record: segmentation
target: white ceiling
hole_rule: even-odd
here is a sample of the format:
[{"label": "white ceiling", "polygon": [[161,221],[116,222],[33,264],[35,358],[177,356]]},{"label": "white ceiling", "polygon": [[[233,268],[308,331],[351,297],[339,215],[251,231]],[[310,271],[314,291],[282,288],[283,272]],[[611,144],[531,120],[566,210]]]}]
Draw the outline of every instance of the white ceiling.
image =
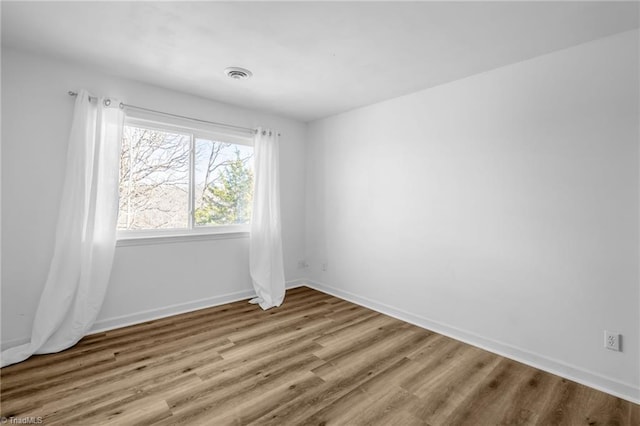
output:
[{"label": "white ceiling", "polygon": [[[105,72],[245,107],[268,111],[306,121],[312,120],[433,86],[560,49],[639,27],[638,3],[583,2],[278,2],[2,2],[2,45],[98,66]],[[255,77],[246,81],[231,80],[222,73],[227,66],[241,66],[251,70]]]}]

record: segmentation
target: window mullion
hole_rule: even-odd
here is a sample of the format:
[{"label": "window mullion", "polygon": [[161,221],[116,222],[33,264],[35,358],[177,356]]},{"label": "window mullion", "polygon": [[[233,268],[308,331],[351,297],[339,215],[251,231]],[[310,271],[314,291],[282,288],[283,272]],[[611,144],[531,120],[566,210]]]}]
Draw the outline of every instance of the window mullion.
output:
[{"label": "window mullion", "polygon": [[195,221],[195,138],[193,134],[190,134],[190,142],[189,175],[189,229],[194,229]]}]

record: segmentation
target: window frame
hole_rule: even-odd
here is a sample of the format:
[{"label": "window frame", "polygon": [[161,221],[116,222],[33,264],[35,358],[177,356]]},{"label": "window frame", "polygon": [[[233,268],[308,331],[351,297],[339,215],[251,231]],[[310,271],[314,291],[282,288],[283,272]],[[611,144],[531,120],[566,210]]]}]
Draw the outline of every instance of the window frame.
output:
[{"label": "window frame", "polygon": [[251,224],[215,225],[195,226],[195,153],[196,139],[203,139],[218,142],[254,147],[253,136],[252,134],[195,126],[188,124],[160,121],[156,118],[137,117],[130,115],[125,115],[124,126],[136,127],[165,132],[181,134],[189,136],[189,182],[188,221],[187,228],[153,229],[117,229],[116,234],[117,245],[122,246],[164,243],[186,242],[190,241],[229,238],[245,238],[249,236]]}]

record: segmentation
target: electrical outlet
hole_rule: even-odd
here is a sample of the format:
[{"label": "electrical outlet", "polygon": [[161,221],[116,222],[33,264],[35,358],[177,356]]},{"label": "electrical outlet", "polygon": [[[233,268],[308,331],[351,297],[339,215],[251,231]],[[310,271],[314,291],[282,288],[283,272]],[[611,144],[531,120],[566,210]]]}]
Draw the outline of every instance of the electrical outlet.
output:
[{"label": "electrical outlet", "polygon": [[326,262],[322,263],[321,267],[322,271],[327,271],[328,269],[328,264],[329,263]]},{"label": "electrical outlet", "polygon": [[621,351],[621,335],[615,332],[608,331],[604,331],[605,339],[604,344],[605,348],[610,350],[617,351]]}]

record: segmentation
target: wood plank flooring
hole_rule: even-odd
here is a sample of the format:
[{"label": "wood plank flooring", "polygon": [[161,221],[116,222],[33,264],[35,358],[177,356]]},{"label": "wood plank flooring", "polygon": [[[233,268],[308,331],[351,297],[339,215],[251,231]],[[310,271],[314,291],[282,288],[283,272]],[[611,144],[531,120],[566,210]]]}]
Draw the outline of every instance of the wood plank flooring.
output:
[{"label": "wood plank flooring", "polygon": [[352,425],[640,425],[640,406],[316,291],[304,287],[290,290],[282,307],[264,312],[245,300],[85,337],[77,346],[57,354],[35,356],[25,362],[1,369],[1,415],[7,417],[42,417],[43,425],[141,424],[173,425],[177,424]]}]

